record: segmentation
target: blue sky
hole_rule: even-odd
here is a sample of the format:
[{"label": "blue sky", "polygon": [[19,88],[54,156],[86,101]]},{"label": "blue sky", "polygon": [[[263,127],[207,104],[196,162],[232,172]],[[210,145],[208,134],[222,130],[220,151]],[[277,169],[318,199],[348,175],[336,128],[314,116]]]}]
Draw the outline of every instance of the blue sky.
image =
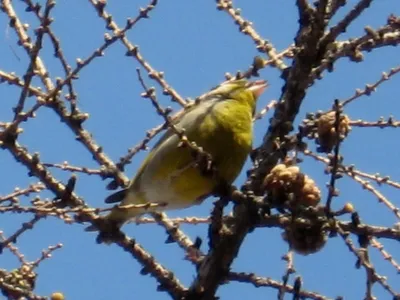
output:
[{"label": "blue sky", "polygon": [[[139,48],[142,55],[156,70],[165,72],[165,78],[182,96],[194,98],[224,80],[224,73],[247,69],[258,53],[251,38],[240,33],[227,13],[216,10],[214,1],[177,1],[160,1],[148,20],[141,20],[127,35],[128,39]],[[36,259],[44,248],[61,242],[65,246],[40,266],[36,292],[41,295],[48,295],[54,291],[61,291],[70,299],[170,299],[166,293],[155,292],[156,282],[152,277],[139,275],[140,265],[117,246],[96,245],[94,234],[84,232],[82,224],[67,225],[54,218],[49,218],[18,239],[18,247],[30,261]],[[95,60],[79,74],[80,79],[75,82],[79,109],[90,114],[89,120],[83,124],[109,157],[116,161],[145,136],[145,132],[162,122],[149,101],[140,97],[142,90],[136,76],[137,61],[125,55],[126,49],[118,42],[105,51],[105,56]],[[356,260],[340,238],[331,238],[326,247],[318,253],[305,257],[296,255],[294,261],[296,270],[302,275],[305,289],[318,292],[332,298],[341,294],[348,299],[362,299],[365,291],[365,271],[354,267]],[[359,64],[351,63],[345,58],[336,63],[335,72],[324,74],[324,78],[309,89],[296,122],[300,122],[307,112],[330,109],[334,99],[344,99],[352,95],[356,89],[378,80],[382,72],[400,64],[398,47],[388,47],[365,54],[365,61]],[[24,131],[19,140],[31,152],[39,152],[42,162],[60,163],[66,161],[73,165],[94,168],[99,167],[85,148],[74,140],[74,135],[51,110],[44,108],[37,113],[37,117],[21,125]],[[74,67],[77,57],[84,59],[103,43],[103,36],[107,30],[89,1],[59,0],[53,11],[54,22],[52,28],[60,39],[65,56]],[[398,146],[400,137],[397,129],[354,128],[341,148],[347,164],[353,164],[362,171],[390,176],[400,182]],[[249,1],[241,0],[234,3],[262,36],[270,41],[279,51],[291,44],[298,27],[296,8],[292,1]],[[233,271],[250,272],[280,280],[285,271],[285,262],[280,259],[287,249],[278,229],[259,229],[247,236],[238,258],[232,266]],[[194,277],[194,266],[183,260],[184,254],[175,244],[164,244],[166,237],[163,229],[155,225],[131,225],[124,226],[126,233],[135,238],[161,263],[173,271],[183,284],[190,285]],[[399,74],[383,84],[369,97],[361,98],[347,107],[346,112],[352,120],[361,119],[376,121],[380,117],[399,116],[398,88],[400,79]],[[333,207],[337,209],[350,200],[354,204],[363,221],[377,225],[389,226],[398,221],[394,214],[352,180],[345,178],[338,182],[340,197],[334,199]],[[23,49],[16,44],[16,37],[4,13],[0,13],[0,70],[23,75],[30,61]],[[364,34],[364,26],[369,25],[374,28],[384,25],[389,14],[399,15],[400,7],[396,0],[374,1],[369,10],[342,35],[341,40]],[[22,188],[38,181],[27,175],[27,169],[15,162],[7,151],[0,151],[0,194],[8,194],[17,186]],[[106,189],[107,182],[97,177],[78,174],[76,193],[92,206],[105,207],[102,199],[110,193]],[[257,289],[247,284],[232,283],[219,288],[218,293],[222,299],[275,299],[277,290],[265,288]],[[124,27],[127,18],[136,16],[139,7],[147,6],[147,1],[121,1],[110,1],[106,7],[120,27]],[[0,87],[0,121],[12,121],[12,107],[16,104],[20,90],[3,83]],[[259,108],[265,106],[270,100],[279,98],[283,82],[277,69],[268,68],[260,72],[262,78],[270,81],[270,89],[259,99]],[[324,166],[307,158],[300,167],[320,185],[324,200],[328,194],[324,184],[330,179],[324,173]],[[376,250],[371,250],[371,257],[379,273],[388,276],[388,281],[393,287],[400,286],[399,277],[393,267],[380,256]],[[45,39],[41,56],[53,78],[64,75],[59,63],[53,56],[53,50],[49,40]],[[3,214],[0,229],[8,236],[33,216]],[[206,216],[212,208],[212,199],[197,207],[167,213],[171,216]],[[198,235],[204,238],[202,250],[207,251],[207,225],[182,225],[182,229],[193,239]],[[30,32],[39,25],[31,13],[27,13],[21,0],[13,3],[20,18],[30,25]],[[0,268],[12,269],[18,266],[18,260],[6,250],[0,257]],[[254,146],[260,145],[270,114],[256,124]],[[126,175],[132,177],[146,153],[141,151],[126,168]],[[399,207],[397,190],[383,186],[379,190]],[[160,104],[179,108],[162,94],[157,84],[146,77],[147,84],[157,87]],[[398,243],[383,241],[388,251],[396,256],[400,251]],[[70,176],[68,172],[52,169],[53,173],[59,180],[66,182]],[[339,20],[356,1],[347,1],[348,5],[342,9],[334,21]],[[385,300],[388,294],[377,285],[373,294]],[[235,182],[239,185],[245,181],[245,171]],[[42,192],[41,197],[53,198],[50,192]],[[29,205],[30,198],[21,198],[22,203]],[[27,108],[35,102],[31,97],[27,102]],[[36,78],[32,84],[40,85]]]}]

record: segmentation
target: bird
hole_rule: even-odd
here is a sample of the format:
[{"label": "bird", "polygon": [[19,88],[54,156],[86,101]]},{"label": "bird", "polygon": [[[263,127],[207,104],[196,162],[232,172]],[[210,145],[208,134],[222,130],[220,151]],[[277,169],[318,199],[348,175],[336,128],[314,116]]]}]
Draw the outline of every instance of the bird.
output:
[{"label": "bird", "polygon": [[[255,113],[257,100],[267,87],[267,81],[261,80],[249,81],[245,79],[235,79],[226,81],[200,97],[193,105],[185,109],[172,123],[163,135],[155,145],[144,160],[128,187],[112,194],[104,200],[108,204],[117,203],[107,215],[98,217],[86,230],[91,231],[118,230],[126,223],[139,216],[150,212],[184,208],[198,204],[215,192],[219,186],[232,184],[239,174],[252,148],[253,132],[253,118]],[[182,139],[176,131],[182,131],[188,142],[193,143],[194,147],[183,146]],[[206,160],[200,158],[205,156],[195,152],[207,153]]]}]

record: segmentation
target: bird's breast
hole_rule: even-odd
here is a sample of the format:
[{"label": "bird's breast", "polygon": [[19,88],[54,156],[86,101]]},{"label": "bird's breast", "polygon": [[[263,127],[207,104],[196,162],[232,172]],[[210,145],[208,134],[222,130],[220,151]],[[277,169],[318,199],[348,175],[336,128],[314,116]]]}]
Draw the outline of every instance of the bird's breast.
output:
[{"label": "bird's breast", "polygon": [[251,110],[248,106],[235,103],[233,99],[232,101],[226,101],[216,104],[213,110],[206,116],[201,124],[200,135],[197,139],[196,143],[209,153],[210,153],[222,176],[226,181],[231,182],[234,180],[240,171],[252,146],[252,117]]}]

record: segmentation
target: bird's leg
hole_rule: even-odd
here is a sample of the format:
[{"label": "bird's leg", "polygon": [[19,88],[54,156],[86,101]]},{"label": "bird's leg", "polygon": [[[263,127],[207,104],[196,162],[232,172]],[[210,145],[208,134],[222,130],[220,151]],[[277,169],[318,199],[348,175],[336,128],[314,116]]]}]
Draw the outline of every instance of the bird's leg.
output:
[{"label": "bird's leg", "polygon": [[201,174],[206,177],[213,177],[217,173],[217,169],[215,163],[214,163],[210,154],[203,151],[202,148],[198,148],[200,149],[195,149],[198,151],[193,151],[193,157],[195,158],[196,166],[200,171]]}]

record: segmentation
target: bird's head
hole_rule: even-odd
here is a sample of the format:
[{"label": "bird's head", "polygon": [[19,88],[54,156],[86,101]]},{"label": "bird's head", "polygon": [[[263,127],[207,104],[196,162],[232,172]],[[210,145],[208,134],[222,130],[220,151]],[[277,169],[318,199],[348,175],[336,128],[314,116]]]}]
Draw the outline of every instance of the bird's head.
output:
[{"label": "bird's head", "polygon": [[216,88],[212,90],[210,94],[214,96],[218,96],[222,99],[233,99],[247,104],[251,107],[253,111],[255,110],[256,102],[259,96],[261,95],[268,85],[267,81],[263,80],[249,81],[245,79],[240,79],[236,80],[232,80],[224,82]]}]

